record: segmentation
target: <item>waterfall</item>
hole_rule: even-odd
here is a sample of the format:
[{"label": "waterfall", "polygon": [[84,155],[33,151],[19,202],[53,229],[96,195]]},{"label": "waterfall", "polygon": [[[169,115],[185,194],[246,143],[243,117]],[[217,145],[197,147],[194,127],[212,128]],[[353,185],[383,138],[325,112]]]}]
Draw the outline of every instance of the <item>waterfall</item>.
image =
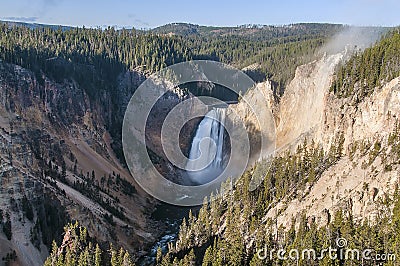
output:
[{"label": "waterfall", "polygon": [[191,181],[197,184],[204,184],[210,182],[223,172],[224,162],[223,160],[224,152],[223,146],[224,142],[224,136],[225,108],[215,108],[208,112],[198,126],[196,133],[193,139],[186,168],[189,169],[188,174]]}]

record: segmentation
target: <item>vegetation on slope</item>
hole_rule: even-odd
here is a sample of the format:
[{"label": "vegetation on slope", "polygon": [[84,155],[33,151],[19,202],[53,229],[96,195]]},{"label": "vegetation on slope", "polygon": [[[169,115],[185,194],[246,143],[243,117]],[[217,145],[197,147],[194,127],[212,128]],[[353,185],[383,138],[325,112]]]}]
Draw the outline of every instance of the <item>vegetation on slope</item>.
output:
[{"label": "vegetation on slope", "polygon": [[338,24],[308,23],[302,23],[279,26],[267,25],[251,25],[251,24],[232,27],[203,26],[185,23],[173,23],[165,25],[149,30],[154,33],[168,35],[177,35],[189,37],[190,36],[213,37],[229,36],[244,37],[249,40],[256,41],[270,41],[272,40],[279,41],[286,38],[300,39],[307,38],[307,36],[328,36],[334,32],[342,30],[345,26]]},{"label": "vegetation on slope", "polygon": [[43,73],[57,81],[75,79],[90,95],[94,95],[96,90],[103,89],[112,89],[115,85],[116,77],[126,69],[141,66],[145,69],[152,72],[171,64],[191,59],[190,53],[179,37],[169,37],[155,36],[151,34],[139,34],[134,30],[125,30],[117,31],[111,28],[105,30],[95,29],[76,28],[69,30],[54,30],[50,28],[41,28],[31,29],[24,27],[10,26],[6,24],[0,24],[0,57],[3,61],[16,64],[34,71],[39,79]]},{"label": "vegetation on slope", "polygon": [[102,89],[112,90],[115,86],[115,82],[118,75],[127,69],[139,68],[145,71],[153,72],[172,64],[193,59],[210,59],[233,65],[241,68],[256,63],[260,65],[256,67],[260,74],[258,80],[269,78],[280,84],[281,91],[294,74],[295,67],[309,61],[327,37],[331,36],[343,26],[326,24],[300,24],[278,27],[266,26],[255,31],[247,28],[234,28],[236,33],[232,34],[225,34],[225,30],[215,31],[203,30],[213,34],[189,35],[182,36],[178,35],[172,36],[132,30],[99,29],[39,27],[33,28],[3,23],[0,26],[0,57],[3,61],[20,65],[35,72],[39,81],[43,74],[58,81],[73,79],[79,83],[92,96],[96,96],[96,92]]},{"label": "vegetation on slope", "polygon": [[[169,252],[157,261],[159,265],[333,265],[372,265],[383,263],[387,265],[395,265],[395,257],[400,250],[400,240],[398,232],[400,231],[400,194],[397,189],[393,195],[387,195],[380,203],[378,218],[380,223],[372,221],[357,222],[353,219],[352,210],[349,206],[338,210],[332,214],[327,214],[327,224],[321,224],[303,214],[298,225],[293,220],[290,229],[277,225],[278,212],[274,218],[266,218],[266,214],[279,202],[296,199],[301,200],[304,196],[306,186],[314,184],[325,170],[337,162],[343,155],[343,135],[340,134],[327,153],[311,143],[308,149],[303,143],[294,154],[288,152],[273,159],[271,167],[266,175],[264,170],[257,173],[250,171],[244,174],[237,184],[230,190],[228,181],[226,188],[228,192],[221,198],[204,204],[197,217],[190,214],[188,221],[183,220],[177,242],[169,245]],[[368,141],[352,145],[350,157],[357,153],[368,158],[365,162],[371,165],[378,157],[387,164],[384,171],[390,171],[393,166],[399,164],[400,154],[400,146],[399,125],[392,132],[385,141],[389,147],[383,148],[380,142],[372,143]],[[370,260],[363,259],[360,254],[359,259],[338,256],[347,249],[357,249],[361,252],[367,249],[374,249]],[[252,193],[248,191],[250,177],[258,174],[265,175],[262,185]],[[286,259],[278,257],[279,248],[288,252],[293,249],[299,250],[300,256],[298,260],[288,258],[289,254],[285,253]],[[310,249],[315,250],[316,258],[301,258],[301,251]],[[333,257],[326,254],[323,258],[318,258],[324,250],[330,247],[336,250]],[[261,260],[256,252],[262,248],[266,251],[266,258]],[[337,241],[342,238],[347,239],[347,246],[338,246]],[[367,194],[369,185],[365,184],[363,188]],[[377,254],[385,254],[385,257],[373,257]],[[394,204],[393,213],[391,208]]]},{"label": "vegetation on slope", "polygon": [[356,96],[355,100],[359,102],[365,97],[371,95],[376,88],[381,86],[386,82],[400,75],[400,33],[399,28],[389,33],[374,46],[352,56],[348,62],[338,68],[335,78],[330,89],[339,97],[347,97]]},{"label": "vegetation on slope", "polygon": [[[315,220],[309,219],[303,212],[298,227],[292,221],[292,226],[286,229],[277,225],[275,218],[264,219],[266,214],[281,198],[292,199],[305,197],[298,191],[304,191],[305,186],[315,183],[324,171],[338,161],[343,155],[343,135],[339,134],[327,153],[313,143],[306,145],[306,141],[292,154],[288,152],[274,159],[268,173],[262,168],[256,173],[248,170],[232,189],[227,181],[225,188],[228,193],[221,198],[204,203],[197,216],[190,213],[188,220],[184,219],[181,225],[177,242],[170,244],[168,253],[164,255],[158,250],[156,265],[208,265],[359,265],[361,261],[365,265],[373,265],[381,263],[385,265],[395,265],[396,254],[400,251],[400,239],[398,233],[400,229],[400,195],[397,189],[394,195],[390,195],[380,203],[383,211],[379,213],[379,223],[365,221],[361,223],[354,221],[350,207],[336,211],[332,216],[328,216],[326,225],[320,226]],[[84,227],[79,227],[77,223],[65,227],[64,239],[60,247],[53,243],[53,249],[45,265],[133,265],[131,256],[124,250],[117,251],[112,247],[103,248],[89,237]],[[369,163],[379,157],[389,165],[399,164],[400,154],[400,128],[398,124],[385,141],[389,146],[386,151],[377,141],[374,145],[369,142],[357,143],[352,146],[350,156],[356,152],[370,158]],[[248,192],[251,175],[266,175],[263,183],[256,191]],[[374,249],[369,255],[371,259],[363,259],[362,254],[344,253],[349,249],[362,251]],[[300,252],[296,257],[296,253],[284,254],[286,260],[278,256],[278,249],[288,251],[295,249]],[[346,246],[338,246],[338,239],[346,239]],[[331,248],[336,250],[332,254],[322,250]],[[391,153],[393,158],[387,158],[387,150]],[[305,249],[307,253],[304,258],[302,253]],[[381,257],[374,257],[379,253]],[[391,207],[394,203],[393,212]],[[260,249],[264,250],[257,254]]]},{"label": "vegetation on slope", "polygon": [[72,266],[76,265],[83,266],[85,265],[92,266],[108,265],[113,266],[131,266],[135,265],[132,260],[131,255],[125,250],[121,248],[119,251],[110,246],[108,250],[105,248],[101,248],[98,243],[88,235],[87,229],[76,222],[76,223],[66,225],[64,229],[64,239],[61,245],[59,247],[54,241],[53,244],[51,253],[45,262],[44,266]]},{"label": "vegetation on slope", "polygon": [[186,40],[194,55],[193,59],[207,59],[219,61],[233,65],[239,69],[255,64],[255,69],[253,71],[246,71],[251,77],[257,81],[262,81],[267,78],[278,84],[278,90],[282,92],[287,84],[294,76],[296,67],[300,65],[308,62],[317,57],[317,52],[323,44],[325,39],[320,37],[312,37],[298,40],[288,39],[275,43],[275,39],[268,41],[250,41],[242,37],[232,36],[213,38],[208,37],[206,38],[200,37],[190,38]]}]

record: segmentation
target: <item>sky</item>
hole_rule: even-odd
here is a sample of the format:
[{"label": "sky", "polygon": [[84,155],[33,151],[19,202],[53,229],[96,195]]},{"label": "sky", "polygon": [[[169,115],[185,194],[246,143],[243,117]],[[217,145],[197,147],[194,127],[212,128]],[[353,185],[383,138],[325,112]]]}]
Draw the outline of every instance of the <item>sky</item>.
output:
[{"label": "sky", "polygon": [[396,0],[274,0],[249,0],[245,1],[225,0],[200,0],[196,1],[170,0],[114,0],[110,1],[102,0],[0,0],[0,20],[7,20],[73,26],[99,27],[112,26],[130,28],[134,27],[140,29],[152,28],[172,22],[184,22],[202,25],[227,26],[234,26],[246,24],[278,25],[302,22],[317,22],[340,23],[352,25],[379,26],[400,26],[400,1]]}]

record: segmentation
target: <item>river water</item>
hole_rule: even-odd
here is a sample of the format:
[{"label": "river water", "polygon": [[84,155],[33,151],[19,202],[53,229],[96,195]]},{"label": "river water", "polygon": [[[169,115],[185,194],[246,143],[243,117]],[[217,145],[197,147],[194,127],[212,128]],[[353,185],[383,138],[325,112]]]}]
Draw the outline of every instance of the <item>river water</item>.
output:
[{"label": "river water", "polygon": [[151,248],[148,254],[139,259],[138,265],[145,266],[150,265],[154,265],[156,257],[157,250],[160,246],[164,254],[167,252],[169,242],[174,242],[176,241],[180,226],[184,217],[187,219],[191,208],[193,214],[197,213],[200,207],[184,207],[171,205],[163,203],[159,205],[153,213],[152,218],[156,221],[158,221],[164,225],[166,229],[163,233],[158,240]]}]

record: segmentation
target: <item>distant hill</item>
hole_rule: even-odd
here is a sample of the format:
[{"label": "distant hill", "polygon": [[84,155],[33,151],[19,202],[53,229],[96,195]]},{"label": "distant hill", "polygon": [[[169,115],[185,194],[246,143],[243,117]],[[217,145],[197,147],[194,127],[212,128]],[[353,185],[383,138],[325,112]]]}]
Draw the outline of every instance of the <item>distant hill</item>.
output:
[{"label": "distant hill", "polygon": [[40,24],[36,23],[17,22],[15,21],[6,21],[0,20],[0,23],[3,24],[7,24],[11,26],[23,26],[31,29],[42,28],[50,28],[54,30],[61,28],[63,32],[64,31],[69,30],[74,28],[74,27],[59,25]]},{"label": "distant hill", "polygon": [[165,25],[150,30],[155,33],[162,34],[186,36],[194,35],[207,37],[224,36],[241,36],[259,40],[264,39],[269,39],[279,37],[288,37],[310,35],[327,35],[325,34],[338,31],[344,28],[346,26],[339,24],[306,23],[303,23],[277,26],[271,25],[254,25],[250,24],[233,27],[226,27],[204,26],[186,23],[173,23]]},{"label": "distant hill", "polygon": [[186,36],[189,35],[200,35],[200,31],[199,30],[201,26],[195,24],[183,23],[171,23],[161,26],[160,26],[150,30],[151,31],[155,33],[162,34],[170,34]]}]

